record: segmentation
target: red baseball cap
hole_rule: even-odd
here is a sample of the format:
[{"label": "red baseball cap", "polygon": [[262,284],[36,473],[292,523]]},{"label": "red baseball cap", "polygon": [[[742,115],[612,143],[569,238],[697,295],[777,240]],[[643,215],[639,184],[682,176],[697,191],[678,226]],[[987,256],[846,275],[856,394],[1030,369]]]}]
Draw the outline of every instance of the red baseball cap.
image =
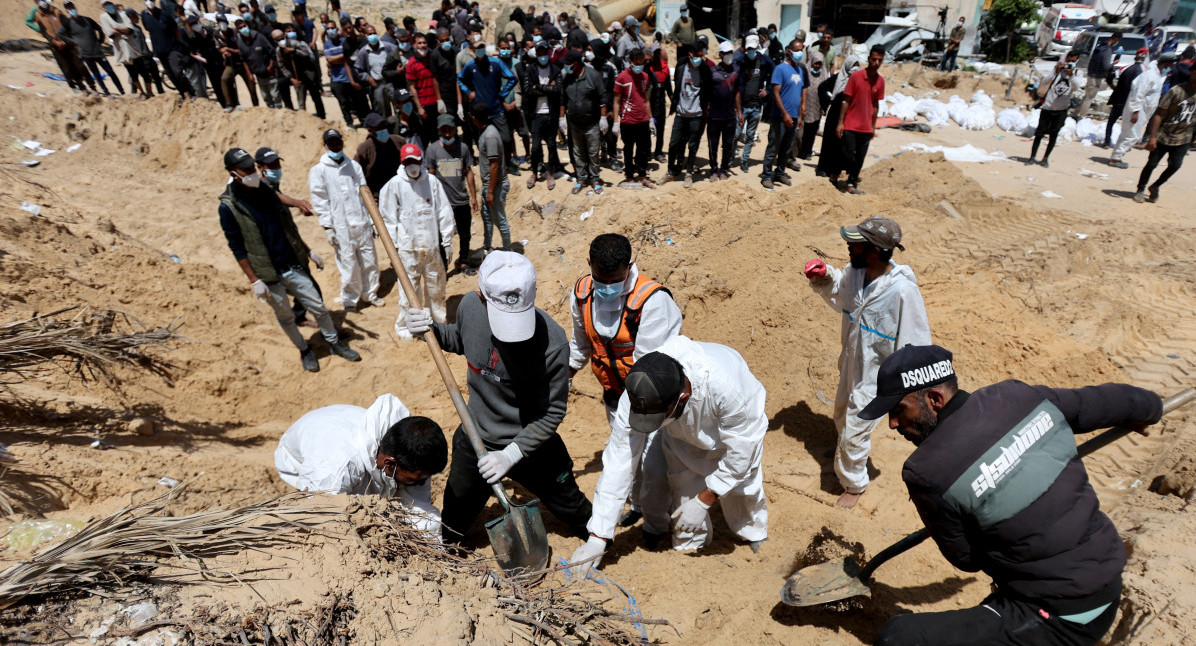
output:
[{"label": "red baseball cap", "polygon": [[1148,48],[1144,47],[1137,49],[1136,55],[1141,56],[1146,56],[1150,53],[1149,52]]},{"label": "red baseball cap", "polygon": [[411,160],[422,162],[422,152],[419,146],[413,143],[407,143],[400,148],[400,159],[401,163]]}]

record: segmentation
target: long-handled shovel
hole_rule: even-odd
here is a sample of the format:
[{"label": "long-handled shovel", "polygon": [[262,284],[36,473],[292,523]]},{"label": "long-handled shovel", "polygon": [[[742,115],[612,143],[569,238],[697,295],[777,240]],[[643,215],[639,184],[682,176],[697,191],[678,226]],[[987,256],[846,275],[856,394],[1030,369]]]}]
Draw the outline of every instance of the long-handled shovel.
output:
[{"label": "long-handled shovel", "polygon": [[[505,573],[515,575],[539,571],[546,567],[549,556],[549,546],[537,499],[525,505],[516,505],[511,502],[500,482],[491,486],[505,511],[504,515],[488,523],[486,527],[497,562]],[[465,432],[479,458],[487,453],[470,412],[433,333],[423,335],[460,419]],[[407,274],[368,187],[362,185],[360,193],[408,301],[417,309],[423,306]]]},{"label": "long-handled shovel", "polygon": [[[924,527],[885,549],[867,562],[862,569],[849,556],[841,562],[824,563],[803,568],[789,577],[781,591],[782,603],[792,606],[809,606],[827,603],[870,593],[868,582],[874,572],[879,566],[925,541],[931,535]],[[1131,432],[1127,427],[1117,427],[1106,431],[1086,441],[1076,449],[1080,457],[1084,457],[1110,444]],[[1196,399],[1196,389],[1188,388],[1164,400],[1163,405],[1164,415]]]}]

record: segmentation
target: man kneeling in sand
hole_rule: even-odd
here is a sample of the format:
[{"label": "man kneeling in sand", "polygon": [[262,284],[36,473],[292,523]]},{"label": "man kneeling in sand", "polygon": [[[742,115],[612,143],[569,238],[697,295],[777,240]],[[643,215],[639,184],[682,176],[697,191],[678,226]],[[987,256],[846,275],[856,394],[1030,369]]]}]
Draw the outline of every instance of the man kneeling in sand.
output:
[{"label": "man kneeling in sand", "polygon": [[447,465],[447,444],[440,426],[427,417],[411,416],[407,408],[392,394],[383,394],[367,409],[350,405],[331,405],[311,411],[295,422],[283,435],[275,452],[275,464],[281,479],[302,491],[317,491],[335,494],[371,494],[397,498],[414,515],[418,529],[440,535],[440,511],[432,504],[430,476],[443,471]]}]

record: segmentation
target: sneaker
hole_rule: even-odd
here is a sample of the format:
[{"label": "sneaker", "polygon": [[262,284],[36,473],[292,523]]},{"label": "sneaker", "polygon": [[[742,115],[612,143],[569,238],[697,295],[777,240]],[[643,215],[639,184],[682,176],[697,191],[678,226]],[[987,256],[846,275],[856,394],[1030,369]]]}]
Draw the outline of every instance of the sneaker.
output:
[{"label": "sneaker", "polygon": [[1159,196],[1159,190],[1157,186],[1149,186],[1148,189],[1148,194],[1147,201],[1151,203],[1156,202]]},{"label": "sneaker", "polygon": [[761,182],[762,186],[767,190],[771,191],[774,190],[774,185],[773,181],[769,178],[764,178]]},{"label": "sneaker", "polygon": [[358,308],[356,303],[351,304],[344,304],[343,309],[345,313],[353,313],[357,312]]},{"label": "sneaker", "polygon": [[691,188],[694,182],[692,173],[686,173],[684,183],[684,188]]},{"label": "sneaker", "polygon": [[509,164],[507,170],[508,175],[517,176],[521,176],[521,171],[517,168],[519,167]]},{"label": "sneaker", "polygon": [[385,306],[385,301],[381,298],[375,295],[373,295],[368,298],[369,303],[374,307],[380,308]]},{"label": "sneaker", "polygon": [[593,193],[597,195],[603,194],[604,190],[603,186],[600,182],[593,185]]},{"label": "sneaker", "polygon": [[1110,160],[1109,165],[1116,168],[1123,169],[1129,169],[1129,164],[1121,160]]},{"label": "sneaker", "polygon": [[579,193],[584,190],[584,186],[580,183],[576,183],[571,190],[571,194],[575,195]]},{"label": "sneaker", "polygon": [[866,193],[854,185],[848,185],[844,192],[849,194],[856,195],[863,195]]},{"label": "sneaker", "polygon": [[313,351],[310,347],[305,350],[301,351],[301,360],[303,368],[305,371],[314,373],[320,371],[319,363]]},{"label": "sneaker", "polygon": [[785,164],[787,168],[796,172],[800,172],[801,168],[795,161],[790,161]]},{"label": "sneaker", "polygon": [[1049,168],[1049,164],[1048,160],[1045,158],[1039,162],[1039,166],[1040,165],[1045,168]]},{"label": "sneaker", "polygon": [[620,517],[619,522],[619,526],[624,527],[629,527],[633,525],[642,518],[642,512],[636,508],[631,508]]},{"label": "sneaker", "polygon": [[624,167],[622,163],[616,160],[611,162],[610,169],[617,173],[624,171]]},{"label": "sneaker", "polygon": [[786,174],[782,174],[774,177],[774,181],[782,184],[786,186],[792,186],[792,182],[790,177]]},{"label": "sneaker", "polygon": [[748,166],[745,162],[745,164],[741,164],[740,168],[741,172],[745,174],[748,173]]},{"label": "sneaker", "polygon": [[1133,197],[1133,201],[1137,203],[1143,203],[1147,201],[1147,197],[1146,193],[1142,191],[1137,191]]},{"label": "sneaker", "polygon": [[667,156],[663,154],[662,154],[655,156],[655,161],[662,164],[666,164],[668,160],[667,161]]},{"label": "sneaker", "polygon": [[351,362],[356,362],[361,361],[361,357],[359,353],[348,346],[346,342],[338,339],[337,341],[329,343],[329,347],[333,353]]}]

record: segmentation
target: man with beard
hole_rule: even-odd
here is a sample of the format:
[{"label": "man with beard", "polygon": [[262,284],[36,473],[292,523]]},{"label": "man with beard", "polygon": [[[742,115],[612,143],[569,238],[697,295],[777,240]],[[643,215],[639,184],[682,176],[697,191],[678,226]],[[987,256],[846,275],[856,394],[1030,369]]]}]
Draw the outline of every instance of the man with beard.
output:
[{"label": "man with beard", "polygon": [[881,645],[1044,644],[1095,645],[1112,624],[1118,611],[1126,550],[1112,521],[1102,512],[1077,451],[1074,435],[1120,424],[1147,436],[1146,426],[1158,422],[1164,409],[1158,394],[1128,385],[1113,383],[1076,389],[1047,388],[1010,379],[969,393],[959,389],[950,351],[931,345],[902,347],[882,362],[877,379],[877,396],[858,415],[869,421],[888,414],[890,427],[918,446],[904,464],[902,475],[917,510],[944,557],[956,567],[967,572],[983,571],[993,579],[994,592],[976,607],[944,612],[900,615],[886,623],[875,642]]},{"label": "man with beard", "polygon": [[877,370],[884,359],[907,344],[925,345],[930,343],[930,330],[923,300],[911,268],[891,261],[894,248],[903,250],[901,228],[893,220],[872,215],[857,226],[840,227],[840,234],[847,243],[851,266],[842,271],[816,258],[805,265],[805,274],[812,288],[835,310],[842,313],[841,339],[843,346],[838,362],[840,377],[833,416],[839,437],[833,467],[845,491],[836,506],[849,509],[854,507],[869,484],[867,466],[871,434],[876,424],[875,420],[863,420],[856,416],[875,396]]}]

